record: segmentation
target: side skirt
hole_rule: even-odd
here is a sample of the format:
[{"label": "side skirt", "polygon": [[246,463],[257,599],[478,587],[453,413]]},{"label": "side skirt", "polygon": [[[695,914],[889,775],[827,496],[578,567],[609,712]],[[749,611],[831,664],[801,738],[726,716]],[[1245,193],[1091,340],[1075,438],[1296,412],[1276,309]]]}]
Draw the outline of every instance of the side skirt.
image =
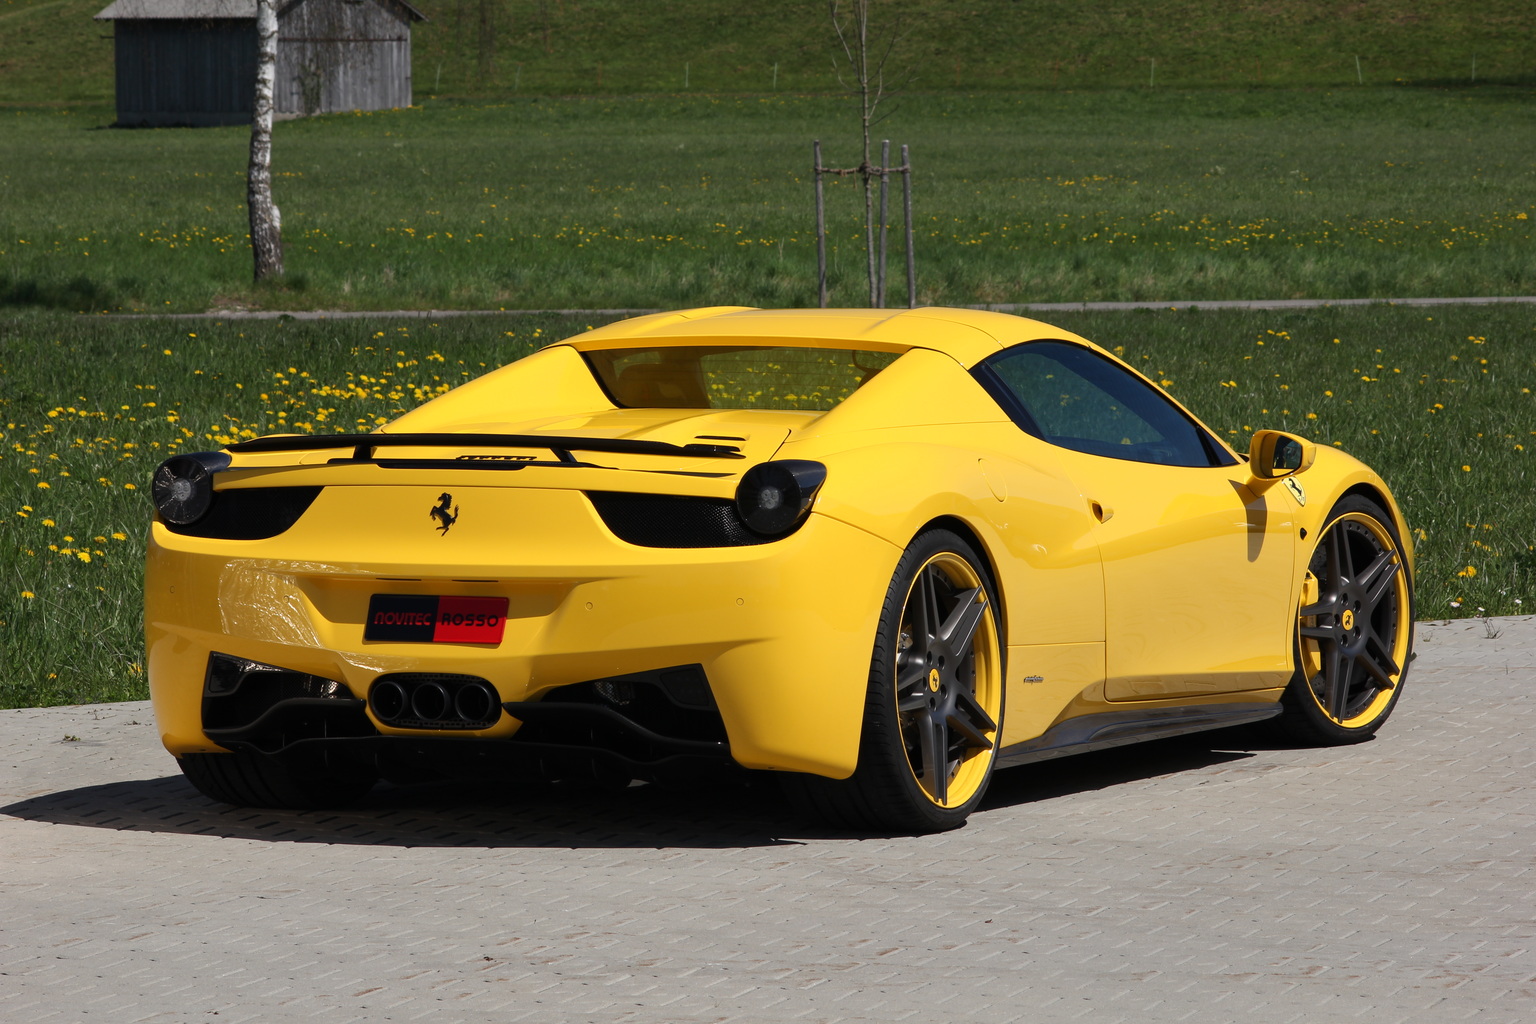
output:
[{"label": "side skirt", "polygon": [[1281,714],[1282,708],[1278,702],[1233,703],[1101,713],[1074,718],[1053,727],[1037,738],[1007,747],[999,752],[996,767],[1007,767],[1105,749],[1118,746],[1258,722]]}]

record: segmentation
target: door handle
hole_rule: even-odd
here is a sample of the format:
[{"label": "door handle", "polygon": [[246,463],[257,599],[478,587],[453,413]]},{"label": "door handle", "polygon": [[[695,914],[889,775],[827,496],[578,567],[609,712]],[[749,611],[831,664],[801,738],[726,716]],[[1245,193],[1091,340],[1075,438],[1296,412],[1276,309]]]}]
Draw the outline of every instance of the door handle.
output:
[{"label": "door handle", "polygon": [[1094,517],[1101,523],[1105,523],[1114,517],[1114,510],[1098,501],[1090,499],[1089,504]]}]

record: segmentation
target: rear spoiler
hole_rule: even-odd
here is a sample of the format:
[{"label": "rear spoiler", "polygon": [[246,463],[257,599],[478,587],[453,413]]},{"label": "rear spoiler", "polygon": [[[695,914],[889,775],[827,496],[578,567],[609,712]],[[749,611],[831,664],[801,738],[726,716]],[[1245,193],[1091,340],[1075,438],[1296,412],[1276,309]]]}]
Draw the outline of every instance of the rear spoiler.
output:
[{"label": "rear spoiler", "polygon": [[[332,463],[367,463],[396,466],[453,466],[457,468],[520,468],[529,464],[591,466],[572,455],[576,451],[621,454],[703,458],[744,459],[738,446],[694,443],[680,446],[661,441],[526,434],[433,433],[389,434],[366,434],[295,435],[263,437],[227,445],[225,450],[238,454],[353,448],[351,456],[328,460]],[[495,448],[530,448],[551,451],[557,460],[552,463],[527,457],[483,455],[462,455],[446,459],[387,460],[376,457],[376,449],[392,447]]]}]

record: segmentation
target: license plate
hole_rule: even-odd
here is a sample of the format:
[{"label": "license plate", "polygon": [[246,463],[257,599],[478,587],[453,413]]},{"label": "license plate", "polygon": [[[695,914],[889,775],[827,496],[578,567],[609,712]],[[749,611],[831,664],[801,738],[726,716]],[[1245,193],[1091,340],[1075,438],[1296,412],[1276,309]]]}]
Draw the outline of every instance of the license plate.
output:
[{"label": "license plate", "polygon": [[362,638],[367,641],[497,644],[503,639],[508,601],[506,597],[469,597],[414,595],[372,595]]}]

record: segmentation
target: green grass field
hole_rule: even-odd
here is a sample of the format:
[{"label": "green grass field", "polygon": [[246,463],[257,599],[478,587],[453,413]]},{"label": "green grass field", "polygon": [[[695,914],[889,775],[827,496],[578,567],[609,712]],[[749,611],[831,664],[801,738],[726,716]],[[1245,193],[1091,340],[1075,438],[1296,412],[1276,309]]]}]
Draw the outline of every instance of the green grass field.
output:
[{"label": "green grass field", "polygon": [[[530,309],[815,304],[810,140],[823,139],[829,163],[857,164],[852,107],[832,74],[825,8],[815,0],[756,7],[715,0],[502,0],[492,6],[497,33],[482,57],[477,3],[424,0],[414,46],[417,108],[280,123],[273,162],[289,272],[279,283],[253,287],[244,204],[246,128],[113,131],[111,29],[89,19],[106,0],[0,0],[0,668],[0,707],[143,697],[139,623],[148,472],[167,454],[268,431],[365,428],[588,321],[554,316],[309,322],[117,321],[77,313],[282,309]],[[906,0],[908,34],[892,65],[918,73],[878,132],[913,148],[919,301],[927,304],[1536,294],[1536,71],[1528,44],[1536,13],[1519,0],[1267,4],[1198,0],[1162,4]],[[1526,460],[1535,435],[1536,317],[1529,307],[1366,308],[1277,313],[1190,311],[1058,316],[1146,368],[1241,448],[1257,426],[1283,426],[1360,454],[1393,483],[1418,537],[1420,617],[1516,613],[1536,599],[1536,524]],[[830,186],[832,304],[863,303],[859,195],[848,179]]]},{"label": "green grass field", "polygon": [[[106,111],[0,110],[0,308],[196,311],[212,308],[647,308],[728,303],[799,306],[816,302],[810,140],[824,139],[828,161],[857,163],[846,103],[825,97],[648,97],[516,100],[490,105],[435,104],[414,110],[280,123],[275,138],[275,196],[283,212],[288,276],[277,288],[252,288],[244,196],[247,133],[243,128],[100,131]],[[1020,301],[1528,294],[1536,291],[1536,109],[1527,90],[1351,91],[1156,91],[908,96],[885,127],[913,149],[919,301],[937,304]],[[863,302],[860,201],[851,178],[830,187],[833,305]]]},{"label": "green grass field", "polygon": [[[1157,4],[1109,0],[1088,4],[1066,0],[876,0],[873,18],[877,29],[900,22],[904,34],[889,67],[914,74],[919,88],[985,90],[1235,86],[1331,87],[1364,84],[1494,82],[1531,84],[1536,76],[1529,45],[1535,15],[1526,0],[1360,0],[1345,4],[1323,0],[1165,0]],[[416,96],[502,96],[510,94],[621,94],[639,92],[828,92],[839,87],[831,63],[833,40],[824,0],[782,0],[768,5],[716,0],[416,0],[429,19],[412,32]],[[107,0],[0,0],[0,102],[103,103],[112,96],[112,26],[91,20]],[[490,13],[490,32],[480,29],[482,7]]]},{"label": "green grass field", "polygon": [[[251,321],[120,321],[29,313],[0,321],[0,707],[142,698],[141,566],[149,515],[147,484],[152,468],[171,452],[215,448],[239,437],[281,430],[324,432],[366,428],[548,340],[585,329],[587,320],[550,317],[469,317],[439,320]],[[1521,612],[1536,604],[1536,520],[1531,509],[1531,451],[1536,445],[1536,329],[1528,309],[1355,307],[1298,312],[1178,311],[1057,315],[1055,321],[1113,348],[1167,386],[1241,450],[1256,427],[1284,427],[1355,453],[1383,472],[1406,510],[1418,549],[1418,614],[1422,618]]]}]

